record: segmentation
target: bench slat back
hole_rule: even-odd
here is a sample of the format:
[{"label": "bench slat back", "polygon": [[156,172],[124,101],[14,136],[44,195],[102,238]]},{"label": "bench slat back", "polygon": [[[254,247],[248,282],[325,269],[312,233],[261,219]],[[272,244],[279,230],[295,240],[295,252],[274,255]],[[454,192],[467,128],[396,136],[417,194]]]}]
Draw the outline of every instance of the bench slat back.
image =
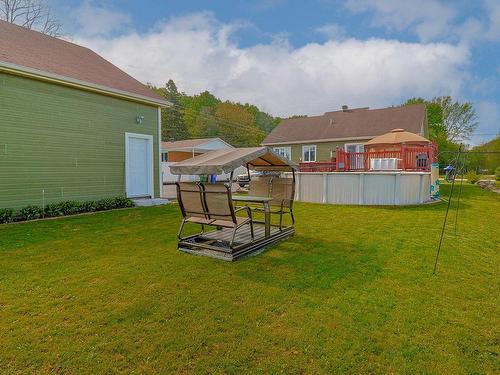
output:
[{"label": "bench slat back", "polygon": [[207,218],[204,207],[201,188],[197,182],[176,182],[177,190],[177,197],[180,208],[184,218],[192,217]]},{"label": "bench slat back", "polygon": [[274,177],[271,181],[271,195],[272,199],[270,202],[271,205],[284,207],[291,208],[293,204],[294,196],[294,182],[292,178]]},{"label": "bench slat back", "polygon": [[208,218],[218,220],[229,220],[236,224],[236,219],[234,211],[230,187],[224,184],[218,183],[213,184],[201,184],[206,211]]},{"label": "bench slat back", "polygon": [[271,182],[272,176],[256,176],[251,179],[249,183],[249,189],[248,194],[252,196],[260,196],[269,197],[271,189]]}]

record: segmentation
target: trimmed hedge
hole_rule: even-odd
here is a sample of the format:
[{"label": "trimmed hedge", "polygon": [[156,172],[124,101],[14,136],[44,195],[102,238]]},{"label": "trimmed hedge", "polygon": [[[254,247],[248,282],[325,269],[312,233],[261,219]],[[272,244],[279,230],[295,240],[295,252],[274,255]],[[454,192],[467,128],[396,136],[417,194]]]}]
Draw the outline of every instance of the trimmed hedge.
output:
[{"label": "trimmed hedge", "polygon": [[10,208],[0,209],[0,224],[16,221],[24,221],[33,220],[41,218],[57,217],[98,211],[103,211],[113,209],[132,207],[136,204],[130,199],[122,196],[117,197],[101,199],[97,201],[86,201],[82,202],[76,201],[65,201],[47,204],[44,209],[38,206],[31,205],[23,208],[18,211],[17,212]]}]

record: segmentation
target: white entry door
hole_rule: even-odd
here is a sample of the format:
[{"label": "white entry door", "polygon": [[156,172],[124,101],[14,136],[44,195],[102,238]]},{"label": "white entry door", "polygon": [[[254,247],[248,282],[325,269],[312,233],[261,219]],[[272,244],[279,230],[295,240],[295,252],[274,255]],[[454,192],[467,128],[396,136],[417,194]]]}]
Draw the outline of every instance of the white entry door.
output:
[{"label": "white entry door", "polygon": [[149,135],[130,133],[125,133],[126,157],[126,189],[128,197],[140,197],[153,196],[153,137]]}]

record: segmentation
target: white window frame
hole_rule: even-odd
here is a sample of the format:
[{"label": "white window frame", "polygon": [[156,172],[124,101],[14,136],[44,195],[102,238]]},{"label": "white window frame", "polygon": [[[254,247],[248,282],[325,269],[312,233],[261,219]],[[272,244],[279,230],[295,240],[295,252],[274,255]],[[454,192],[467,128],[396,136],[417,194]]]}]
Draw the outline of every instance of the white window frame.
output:
[{"label": "white window frame", "polygon": [[[316,162],[317,158],[317,146],[315,145],[303,145],[302,148],[302,162]],[[310,153],[312,148],[313,150],[314,148],[314,160],[306,160],[305,156],[306,150],[307,148],[307,152]]]},{"label": "white window frame", "polygon": [[[356,146],[356,151],[354,152],[364,152],[364,144],[362,143],[345,143],[344,146],[344,150],[345,152],[349,152],[348,150],[348,146]],[[362,147],[359,147],[360,146]]]},{"label": "white window frame", "polygon": [[291,147],[289,146],[282,146],[278,147],[274,147],[273,150],[275,152],[281,156],[282,156],[290,160],[291,160],[292,155],[291,154]]}]

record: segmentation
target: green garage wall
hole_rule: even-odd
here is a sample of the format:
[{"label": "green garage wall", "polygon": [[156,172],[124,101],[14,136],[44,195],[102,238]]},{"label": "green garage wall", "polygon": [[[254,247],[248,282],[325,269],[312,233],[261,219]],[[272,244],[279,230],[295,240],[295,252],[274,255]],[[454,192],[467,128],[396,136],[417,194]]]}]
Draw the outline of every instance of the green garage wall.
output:
[{"label": "green garage wall", "polygon": [[[125,132],[153,135],[154,181],[154,196],[159,197],[158,113],[156,107],[137,103],[80,90],[7,74],[0,73],[0,207],[18,208],[31,204],[40,205],[63,200],[89,200],[125,194]],[[143,124],[136,124],[137,115],[144,115]]]}]

